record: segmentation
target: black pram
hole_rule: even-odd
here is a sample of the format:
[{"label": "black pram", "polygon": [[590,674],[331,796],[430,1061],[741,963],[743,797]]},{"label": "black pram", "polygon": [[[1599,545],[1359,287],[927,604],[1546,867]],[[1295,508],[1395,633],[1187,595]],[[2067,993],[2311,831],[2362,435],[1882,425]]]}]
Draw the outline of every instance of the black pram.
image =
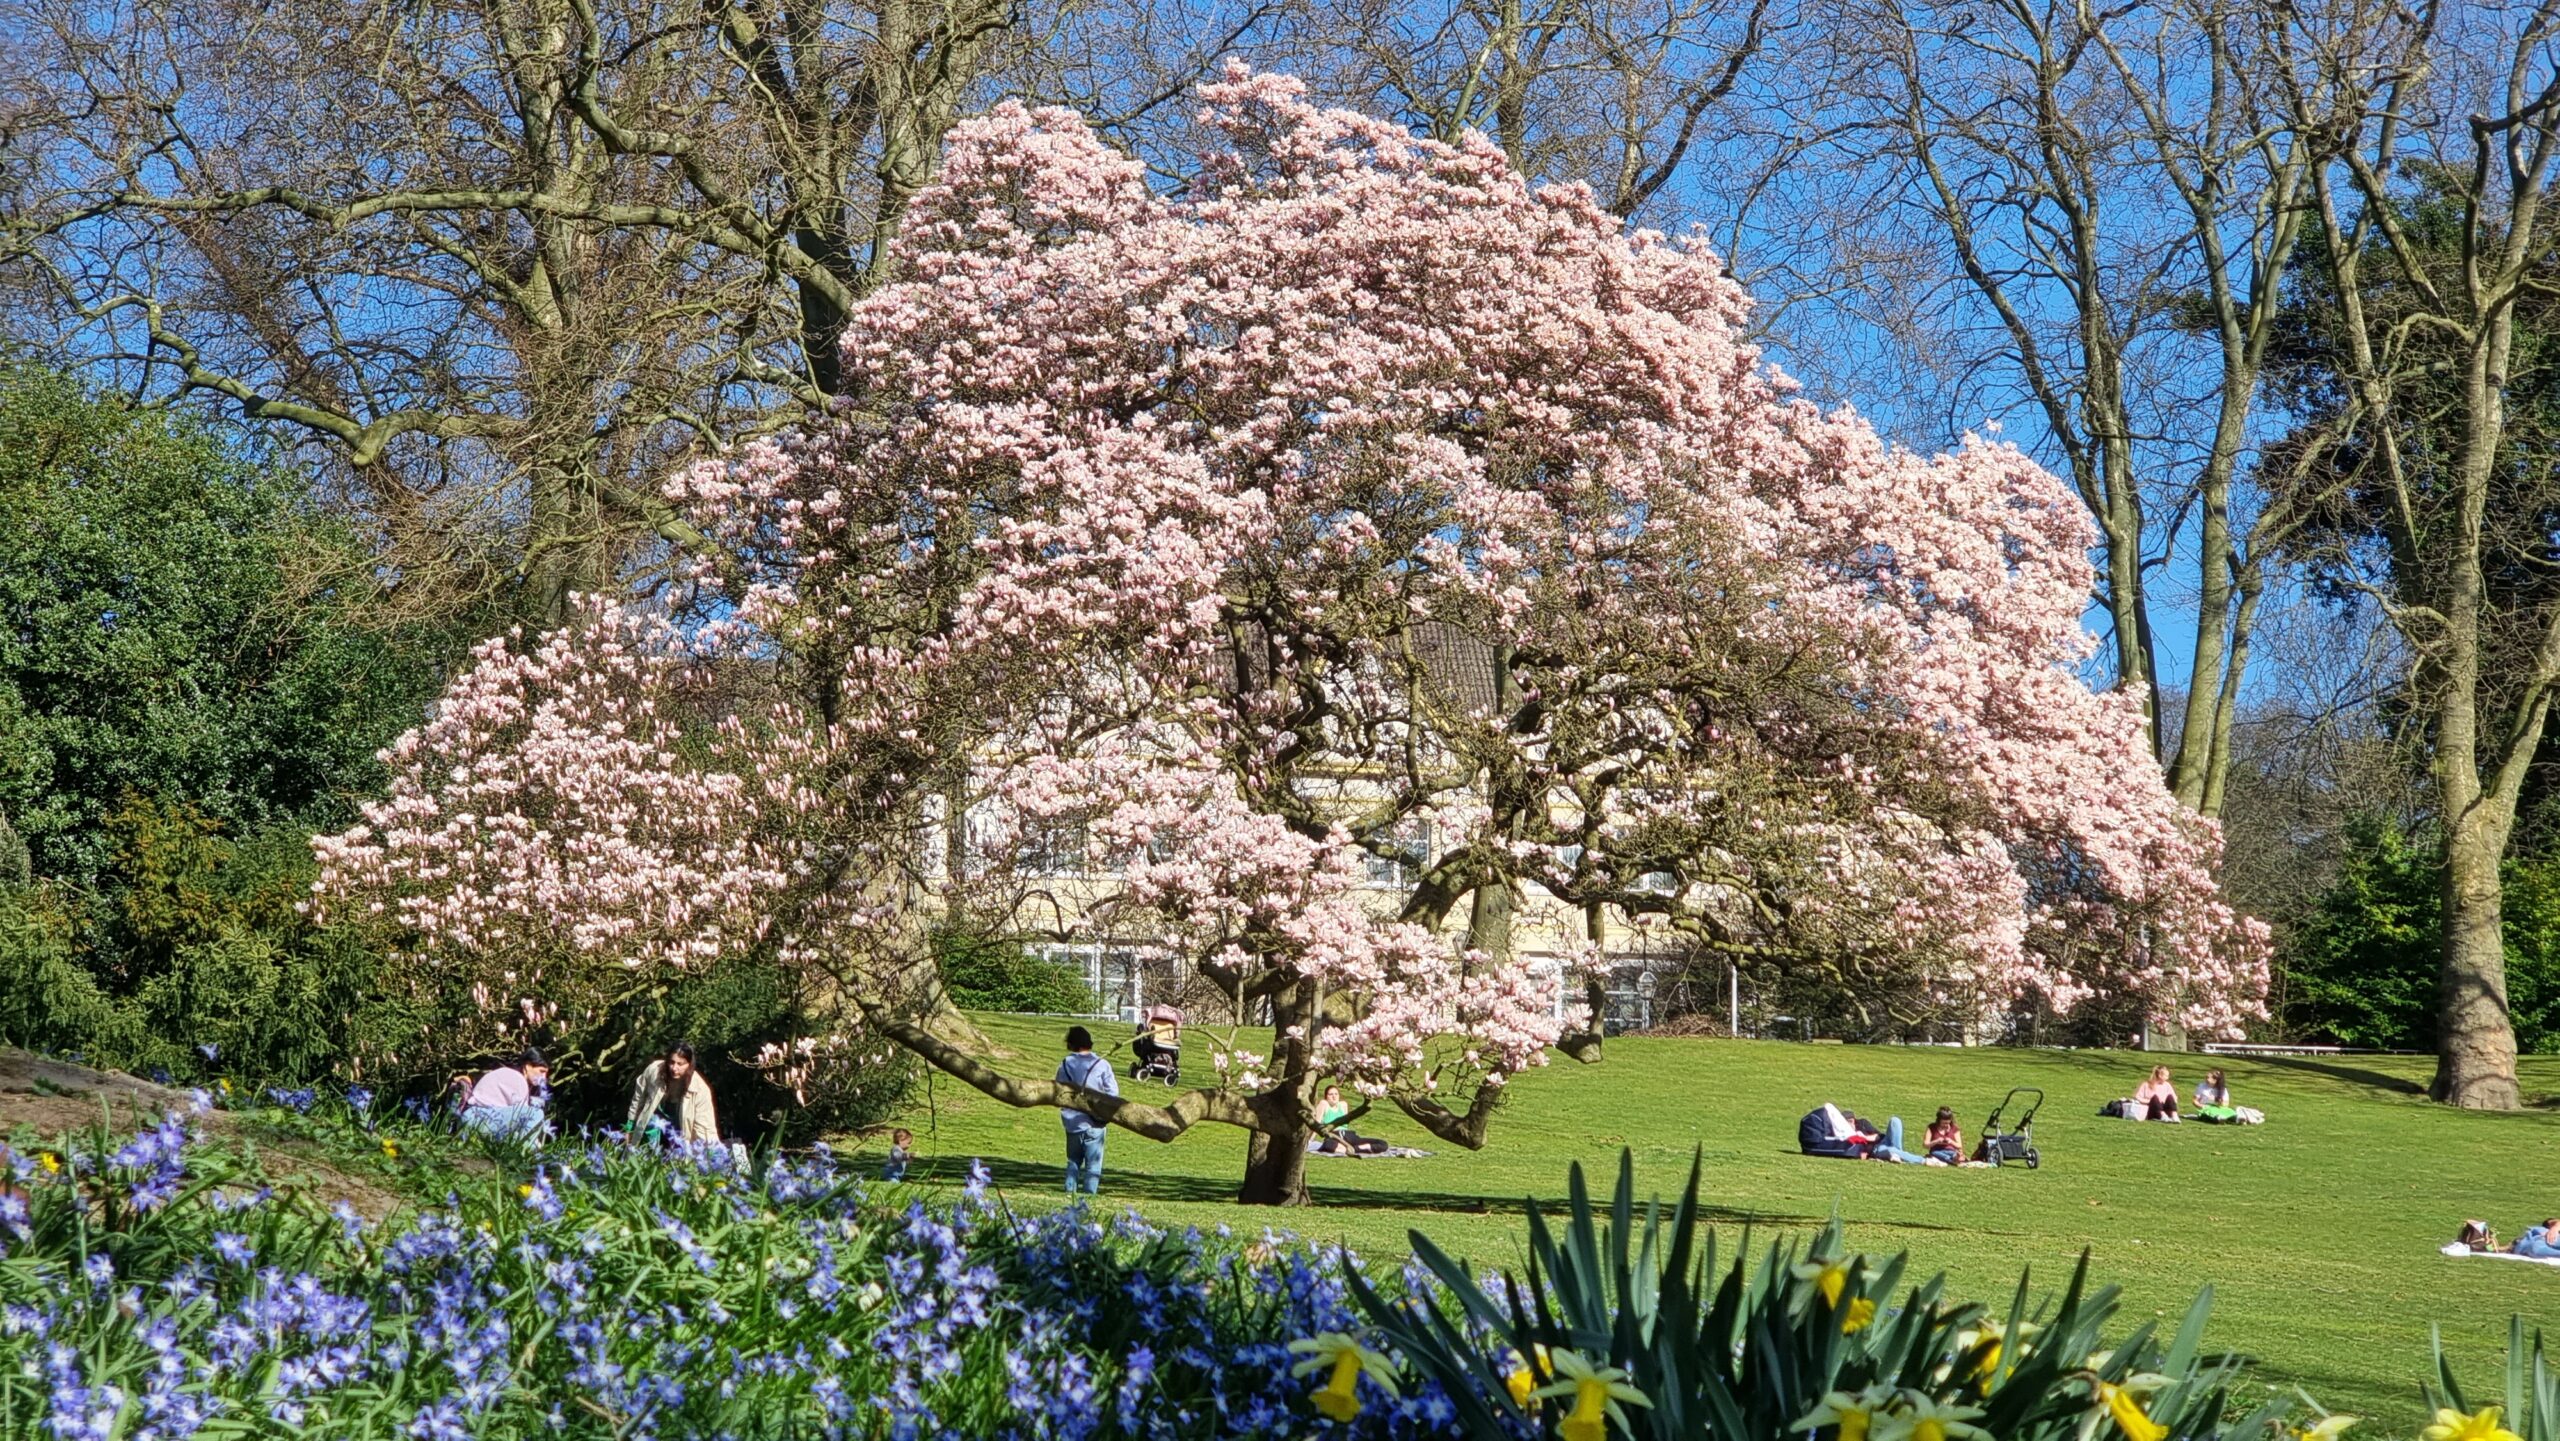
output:
[{"label": "black pram", "polygon": [[1168,1085],[1179,1084],[1179,1069],[1181,1012],[1170,1005],[1150,1008],[1141,1022],[1141,1028],[1131,1047],[1137,1063],[1132,1073],[1133,1079],[1154,1080]]}]

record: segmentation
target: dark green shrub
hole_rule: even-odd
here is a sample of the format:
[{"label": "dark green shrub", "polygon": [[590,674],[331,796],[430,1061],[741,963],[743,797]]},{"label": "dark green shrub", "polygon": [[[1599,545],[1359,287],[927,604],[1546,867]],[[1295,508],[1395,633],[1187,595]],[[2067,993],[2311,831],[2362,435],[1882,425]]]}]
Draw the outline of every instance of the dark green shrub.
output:
[{"label": "dark green shrub", "polygon": [[1089,1015],[1096,1009],[1096,999],[1080,970],[1033,956],[1016,942],[947,935],[937,938],[936,947],[944,983],[954,1003],[965,1009],[1044,1014]]},{"label": "dark green shrub", "polygon": [[[2435,1045],[2436,997],[2441,955],[2441,863],[2434,840],[2374,821],[2351,826],[2339,872],[2289,946],[2288,973],[2294,997],[2292,1019],[2303,1031],[2357,1048],[2427,1050]],[[2510,1011],[2520,1049],[2535,1053],[2560,1048],[2560,857],[2516,853],[2503,866],[2503,916]]]}]

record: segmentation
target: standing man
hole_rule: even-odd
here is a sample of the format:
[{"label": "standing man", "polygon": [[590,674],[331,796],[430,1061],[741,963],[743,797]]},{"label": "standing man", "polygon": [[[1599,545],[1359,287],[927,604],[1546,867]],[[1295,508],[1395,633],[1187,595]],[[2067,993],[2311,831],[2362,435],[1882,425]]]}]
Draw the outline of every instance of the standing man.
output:
[{"label": "standing man", "polygon": [[[1081,1188],[1086,1194],[1098,1194],[1104,1151],[1104,1126],[1088,1113],[1072,1108],[1061,1111],[1065,1132],[1066,1155],[1065,1186],[1071,1196]],[[1057,1083],[1108,1096],[1120,1096],[1111,1062],[1093,1053],[1090,1031],[1081,1025],[1071,1027],[1065,1036],[1070,1055],[1063,1060],[1054,1078]]]}]

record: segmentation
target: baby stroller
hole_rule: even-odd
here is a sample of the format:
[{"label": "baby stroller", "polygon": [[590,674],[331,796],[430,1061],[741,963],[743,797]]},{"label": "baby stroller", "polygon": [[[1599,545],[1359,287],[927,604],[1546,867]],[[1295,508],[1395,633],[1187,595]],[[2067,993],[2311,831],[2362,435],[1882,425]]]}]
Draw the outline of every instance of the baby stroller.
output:
[{"label": "baby stroller", "polygon": [[1133,1079],[1151,1080],[1170,1085],[1179,1084],[1179,1066],[1181,1013],[1177,1008],[1160,1005],[1149,1009],[1142,1021],[1140,1032],[1131,1044],[1137,1063],[1132,1073]]},{"label": "baby stroller", "polygon": [[[2044,1093],[2038,1088],[2012,1088],[1984,1123],[1976,1158],[1998,1165],[2021,1160],[2029,1169],[2037,1169],[2041,1161],[2032,1139],[2032,1121],[2044,1101]],[[2031,1098],[2015,1121],[2013,1129],[2003,1130],[2004,1113],[2022,1096]]]}]

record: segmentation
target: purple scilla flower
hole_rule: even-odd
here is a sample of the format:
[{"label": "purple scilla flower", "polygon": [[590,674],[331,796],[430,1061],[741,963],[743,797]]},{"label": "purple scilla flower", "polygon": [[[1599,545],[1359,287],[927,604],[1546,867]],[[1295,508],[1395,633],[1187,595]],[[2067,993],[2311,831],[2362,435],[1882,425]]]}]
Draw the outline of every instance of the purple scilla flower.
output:
[{"label": "purple scilla flower", "polygon": [[124,1392],[113,1386],[87,1386],[80,1365],[80,1354],[70,1346],[56,1341],[47,1347],[46,1376],[50,1394],[45,1432],[58,1441],[113,1441],[116,1420],[124,1405]]},{"label": "purple scilla flower", "polygon": [[137,1134],[108,1157],[106,1165],[132,1179],[127,1203],[142,1212],[157,1210],[176,1198],[187,1179],[184,1152],[188,1139],[184,1122],[174,1114],[165,1116],[158,1124]]},{"label": "purple scilla flower", "polygon": [[227,1215],[258,1208],[273,1199],[274,1189],[270,1186],[262,1186],[255,1191],[238,1195],[219,1193],[211,1197],[211,1206],[216,1213]]},{"label": "purple scilla flower", "polygon": [[1155,1359],[1151,1348],[1142,1343],[1132,1347],[1125,1359],[1117,1398],[1119,1407],[1124,1416],[1134,1415],[1154,1377]]},{"label": "purple scilla flower", "polygon": [[280,1107],[291,1110],[298,1114],[307,1114],[317,1102],[317,1091],[308,1087],[300,1089],[273,1087],[267,1093],[270,1100]]},{"label": "purple scilla flower", "polygon": [[216,1232],[213,1238],[213,1248],[216,1255],[224,1263],[246,1269],[255,1265],[255,1254],[246,1236],[238,1233]]},{"label": "purple scilla flower", "polygon": [[547,1222],[557,1222],[567,1209],[553,1188],[549,1175],[538,1170],[531,1183],[524,1188],[523,1204]]},{"label": "purple scilla flower", "polygon": [[112,1259],[104,1253],[92,1253],[83,1260],[82,1272],[94,1288],[101,1290],[112,1284],[115,1278],[115,1271]]},{"label": "purple scilla flower", "polygon": [[200,1055],[208,1062],[218,1062],[220,1054],[219,1044],[207,1042],[197,1044],[196,1048]]},{"label": "purple scilla flower", "polygon": [[329,1214],[339,1225],[341,1241],[351,1245],[357,1242],[362,1236],[365,1224],[361,1216],[348,1201],[341,1199],[332,1204]]}]

